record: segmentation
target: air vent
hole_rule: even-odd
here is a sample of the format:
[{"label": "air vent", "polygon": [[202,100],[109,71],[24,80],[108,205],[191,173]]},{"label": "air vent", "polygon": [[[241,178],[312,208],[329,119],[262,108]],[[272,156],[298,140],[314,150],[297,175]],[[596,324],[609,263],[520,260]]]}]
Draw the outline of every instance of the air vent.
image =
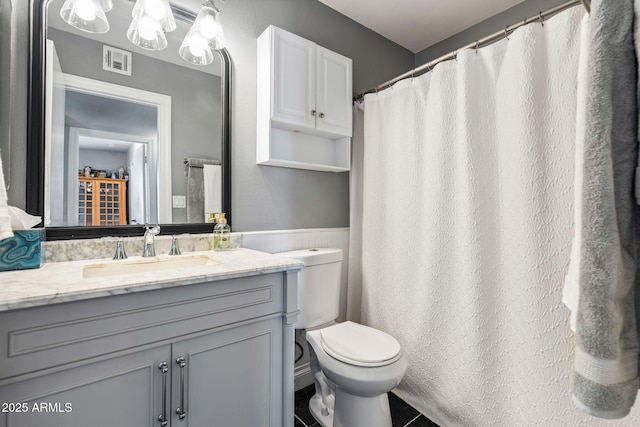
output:
[{"label": "air vent", "polygon": [[131,76],[131,69],[132,53],[120,49],[105,45],[103,45],[103,70],[109,71],[130,76]]}]

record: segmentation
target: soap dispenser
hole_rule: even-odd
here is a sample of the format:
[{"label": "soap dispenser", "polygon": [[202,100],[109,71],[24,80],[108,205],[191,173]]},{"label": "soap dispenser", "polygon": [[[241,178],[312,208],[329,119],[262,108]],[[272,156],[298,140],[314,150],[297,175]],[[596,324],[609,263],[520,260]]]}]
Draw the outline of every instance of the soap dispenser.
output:
[{"label": "soap dispenser", "polygon": [[213,230],[214,237],[213,242],[213,247],[214,251],[220,251],[229,250],[231,245],[231,235],[230,237],[231,230],[228,224],[224,213],[220,213],[218,217],[217,222]]}]

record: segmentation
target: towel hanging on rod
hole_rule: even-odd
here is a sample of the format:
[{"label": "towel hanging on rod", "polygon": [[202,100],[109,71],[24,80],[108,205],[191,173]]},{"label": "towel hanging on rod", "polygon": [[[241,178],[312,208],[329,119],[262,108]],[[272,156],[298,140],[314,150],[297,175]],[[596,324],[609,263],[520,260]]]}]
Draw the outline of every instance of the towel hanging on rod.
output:
[{"label": "towel hanging on rod", "polygon": [[183,163],[189,167],[198,167],[202,168],[205,164],[208,165],[221,165],[221,162],[218,160],[209,159],[197,158],[185,158]]}]

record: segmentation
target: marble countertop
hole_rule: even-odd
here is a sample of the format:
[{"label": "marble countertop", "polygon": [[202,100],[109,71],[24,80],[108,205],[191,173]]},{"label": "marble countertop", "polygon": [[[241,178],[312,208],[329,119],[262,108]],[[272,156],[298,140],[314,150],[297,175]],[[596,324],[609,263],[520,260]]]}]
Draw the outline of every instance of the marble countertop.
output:
[{"label": "marble countertop", "polygon": [[[149,258],[131,257],[126,260],[109,260],[105,259],[46,263],[40,269],[0,272],[0,311],[39,306],[51,304],[179,286],[278,272],[299,270],[303,266],[302,262],[288,258],[248,249],[235,249],[222,252],[204,251],[187,253],[177,257],[210,257],[213,261],[203,265],[166,269],[128,274],[116,274],[105,277],[83,278],[83,269],[87,266],[107,266],[128,263],[147,262]],[[157,259],[168,259],[169,255],[159,255]]]}]

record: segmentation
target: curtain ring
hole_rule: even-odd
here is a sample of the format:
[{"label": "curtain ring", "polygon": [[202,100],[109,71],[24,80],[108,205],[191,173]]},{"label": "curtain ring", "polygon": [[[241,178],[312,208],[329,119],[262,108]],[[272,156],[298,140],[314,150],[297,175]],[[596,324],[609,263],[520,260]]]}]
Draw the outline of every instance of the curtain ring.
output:
[{"label": "curtain ring", "polygon": [[477,55],[479,47],[479,42],[480,41],[476,40],[474,50],[475,48],[475,52]]},{"label": "curtain ring", "polygon": [[457,60],[458,50],[455,50],[453,53],[453,58],[456,62]]},{"label": "curtain ring", "polygon": [[540,10],[539,15],[539,21],[542,26],[544,26],[544,16],[543,18],[542,13]]},{"label": "curtain ring", "polygon": [[505,38],[508,40],[509,40],[509,36],[508,29],[509,27],[507,26],[504,31]]}]

